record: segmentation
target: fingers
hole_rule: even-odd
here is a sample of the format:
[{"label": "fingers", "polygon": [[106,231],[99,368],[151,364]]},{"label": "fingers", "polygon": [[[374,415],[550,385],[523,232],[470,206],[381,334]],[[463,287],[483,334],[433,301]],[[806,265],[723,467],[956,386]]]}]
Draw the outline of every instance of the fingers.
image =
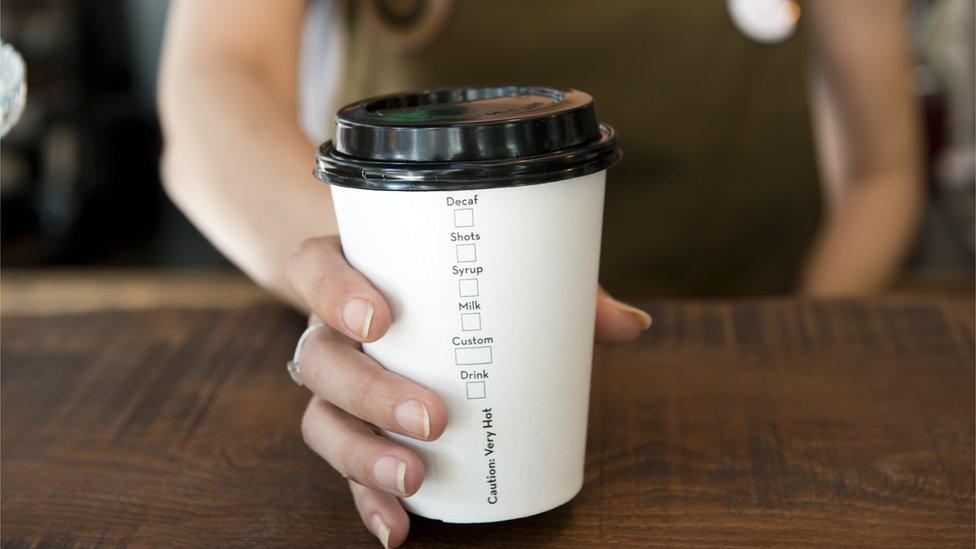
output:
[{"label": "fingers", "polygon": [[599,286],[598,291],[596,313],[596,341],[603,343],[621,343],[636,339],[642,331],[648,329],[652,323],[650,315],[644,311],[618,301],[611,297],[603,288]]},{"label": "fingers", "polygon": [[447,422],[447,411],[440,399],[431,391],[383,368],[375,361],[348,343],[330,335],[326,328],[313,334],[305,344],[300,359],[300,373],[303,383],[318,396],[348,413],[380,428],[422,440],[434,440],[442,434]]},{"label": "fingers", "polygon": [[409,449],[399,446],[375,433],[362,421],[353,417],[318,397],[313,397],[308,406],[302,420],[302,434],[307,445],[344,476],[352,479],[362,485],[399,497],[405,497],[416,492],[423,480],[424,467],[419,457]]},{"label": "fingers", "polygon": [[331,327],[357,342],[368,342],[378,340],[388,329],[392,318],[387,302],[364,276],[349,265],[344,257],[337,237],[320,237],[304,241],[291,256],[287,271],[289,282],[313,312]]},{"label": "fingers", "polygon": [[399,501],[391,495],[365,487],[353,481],[349,482],[356,507],[364,524],[380,541],[385,548],[397,547],[405,541],[409,530],[409,518]]}]

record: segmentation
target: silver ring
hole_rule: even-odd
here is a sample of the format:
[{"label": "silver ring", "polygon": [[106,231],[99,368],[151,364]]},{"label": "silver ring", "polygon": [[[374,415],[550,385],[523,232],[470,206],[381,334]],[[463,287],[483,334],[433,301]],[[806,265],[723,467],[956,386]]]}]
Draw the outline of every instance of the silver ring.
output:
[{"label": "silver ring", "polygon": [[294,354],[292,359],[286,363],[286,368],[291,378],[297,385],[301,386],[305,385],[301,377],[299,360],[302,349],[306,339],[313,333],[326,325],[323,323],[317,323],[308,326],[302,333],[297,342]]}]

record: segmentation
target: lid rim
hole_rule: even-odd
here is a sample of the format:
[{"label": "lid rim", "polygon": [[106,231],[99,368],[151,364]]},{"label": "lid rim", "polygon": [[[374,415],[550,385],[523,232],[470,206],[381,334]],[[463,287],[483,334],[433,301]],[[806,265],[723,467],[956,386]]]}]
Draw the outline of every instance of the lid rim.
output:
[{"label": "lid rim", "polygon": [[596,141],[570,148],[530,157],[472,161],[419,162],[359,159],[338,153],[330,141],[323,143],[316,155],[316,168],[312,174],[319,180],[333,185],[368,190],[407,191],[437,191],[497,188],[547,183],[578,177],[606,169],[616,164],[622,157],[616,132],[608,124],[600,124],[600,138]]}]

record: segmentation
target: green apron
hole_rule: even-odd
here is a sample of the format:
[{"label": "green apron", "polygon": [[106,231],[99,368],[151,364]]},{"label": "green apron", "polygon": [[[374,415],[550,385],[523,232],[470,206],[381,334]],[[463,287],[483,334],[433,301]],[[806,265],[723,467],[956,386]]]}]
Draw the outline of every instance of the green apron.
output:
[{"label": "green apron", "polygon": [[599,117],[618,130],[625,159],[608,173],[600,281],[610,291],[627,297],[734,295],[789,292],[795,288],[799,270],[820,218],[820,197],[806,97],[802,24],[795,35],[780,44],[764,45],[744,37],[729,19],[725,1],[639,1],[456,1],[436,31],[427,30],[426,46],[407,53],[401,39],[424,15],[424,9],[397,20],[395,9],[420,2],[347,2],[345,5],[345,58],[338,100],[342,105],[367,96],[424,87],[479,84],[535,84],[579,88],[594,96]]}]

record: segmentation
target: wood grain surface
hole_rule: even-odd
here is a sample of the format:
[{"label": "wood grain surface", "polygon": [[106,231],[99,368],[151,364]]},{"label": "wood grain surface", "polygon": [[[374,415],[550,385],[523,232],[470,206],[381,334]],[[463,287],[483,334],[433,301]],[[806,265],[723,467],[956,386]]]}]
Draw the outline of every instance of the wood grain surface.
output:
[{"label": "wood grain surface", "polygon": [[[974,330],[973,301],[969,298],[821,302],[778,300],[715,303],[647,302],[656,324],[638,343],[596,350],[585,487],[573,502],[536,517],[492,525],[449,525],[414,517],[409,547],[633,546],[783,546],[974,547]],[[2,505],[0,527],[3,547],[52,546],[379,546],[358,520],[343,480],[303,445],[297,422],[309,395],[290,381],[283,367],[304,322],[299,316],[277,305],[253,305],[226,309],[155,308],[56,315],[5,314],[2,321]]]},{"label": "wood grain surface", "polygon": [[9,270],[0,271],[0,315],[57,315],[97,311],[109,309],[134,310],[156,307],[175,307],[192,309],[209,308],[215,309],[236,308],[246,305],[276,302],[275,298],[237,271],[229,270],[192,270],[130,269],[108,270],[103,269]]}]

